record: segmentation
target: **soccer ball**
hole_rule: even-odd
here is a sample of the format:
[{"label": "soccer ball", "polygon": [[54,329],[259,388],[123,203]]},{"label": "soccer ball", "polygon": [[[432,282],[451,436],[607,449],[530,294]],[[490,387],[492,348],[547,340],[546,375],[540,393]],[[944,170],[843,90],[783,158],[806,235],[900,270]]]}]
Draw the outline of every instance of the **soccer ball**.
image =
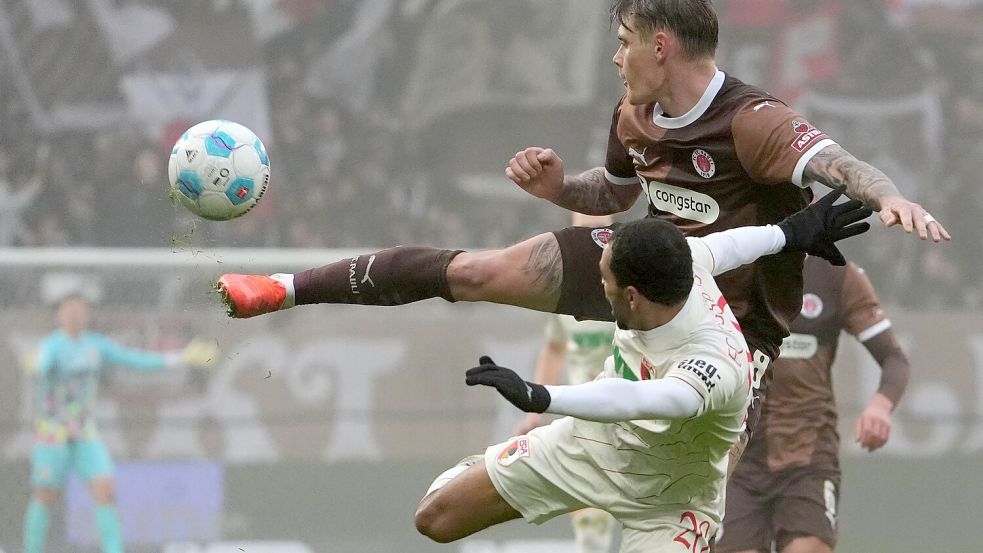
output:
[{"label": "soccer ball", "polygon": [[172,197],[193,213],[204,218],[217,221],[233,219],[246,213],[255,207],[266,191],[270,178],[270,162],[264,145],[254,133],[243,125],[228,120],[211,120],[194,125],[177,140],[169,158],[168,173]]}]

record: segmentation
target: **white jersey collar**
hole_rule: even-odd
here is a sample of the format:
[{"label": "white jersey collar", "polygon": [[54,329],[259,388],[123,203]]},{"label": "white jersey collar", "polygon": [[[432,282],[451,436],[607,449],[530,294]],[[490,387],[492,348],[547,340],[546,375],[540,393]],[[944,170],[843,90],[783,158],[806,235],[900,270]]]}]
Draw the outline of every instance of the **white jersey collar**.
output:
[{"label": "white jersey collar", "polygon": [[697,104],[685,114],[677,118],[664,117],[662,109],[656,102],[653,112],[653,123],[659,127],[669,129],[676,129],[684,127],[692,123],[704,114],[722,87],[726,75],[718,69]]}]

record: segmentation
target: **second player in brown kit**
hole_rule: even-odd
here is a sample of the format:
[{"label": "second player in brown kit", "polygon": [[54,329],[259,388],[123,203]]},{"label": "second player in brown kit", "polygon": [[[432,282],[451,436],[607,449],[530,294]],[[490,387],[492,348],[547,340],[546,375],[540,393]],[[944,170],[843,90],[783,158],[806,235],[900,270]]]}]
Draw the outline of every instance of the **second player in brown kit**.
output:
[{"label": "second player in brown kit", "polygon": [[878,389],[853,427],[856,441],[872,452],[886,443],[891,429],[890,415],[905,389],[910,373],[909,362],[901,349],[867,276],[854,264],[836,268],[820,258],[806,258],[803,305],[799,316],[791,325],[792,334],[784,341],[781,356],[774,364],[773,377],[754,435],[727,486],[725,528],[716,550],[723,553],[752,553],[772,551],[772,544],[779,553],[829,553],[836,543],[837,504],[840,490],[839,437],[837,430],[837,411],[833,394],[831,367],[836,354],[840,332],[846,330],[865,346],[883,369]]},{"label": "second player in brown kit", "polygon": [[[739,226],[774,224],[804,207],[810,199],[808,184],[814,181],[833,187],[845,187],[846,193],[867,203],[887,226],[899,225],[923,239],[949,240],[947,230],[918,204],[905,200],[887,175],[853,156],[778,99],[721,71],[714,61],[718,31],[717,17],[709,0],[615,0],[611,6],[611,22],[617,26],[620,45],[613,59],[627,91],[615,108],[605,166],[566,176],[561,158],[550,148],[531,147],[518,152],[509,162],[505,175],[531,194],[571,210],[588,214],[611,214],[629,209],[643,192],[649,203],[651,216],[671,221],[687,234],[698,236]],[[354,257],[296,274],[258,275],[224,275],[216,282],[233,317],[250,317],[302,304],[331,303],[396,306],[438,296],[449,301],[486,301],[589,318],[612,320],[600,283],[598,264],[608,229],[571,228],[539,235],[501,250],[467,252],[420,246],[402,246]],[[720,285],[740,323],[759,368],[776,357],[789,321],[799,312],[802,254],[791,252],[767,258],[722,277]]]}]

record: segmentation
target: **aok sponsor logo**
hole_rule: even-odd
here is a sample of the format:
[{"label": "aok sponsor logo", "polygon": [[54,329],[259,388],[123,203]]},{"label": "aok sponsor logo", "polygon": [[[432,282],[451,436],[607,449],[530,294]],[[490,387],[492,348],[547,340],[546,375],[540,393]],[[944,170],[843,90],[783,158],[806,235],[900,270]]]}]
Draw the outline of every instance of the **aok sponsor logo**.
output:
[{"label": "aok sponsor logo", "polygon": [[640,176],[645,190],[651,204],[658,210],[671,213],[683,218],[707,224],[715,222],[718,218],[720,213],[719,206],[713,198],[705,194],[655,181],[647,181]]},{"label": "aok sponsor logo", "polygon": [[816,354],[818,347],[818,341],[816,337],[812,335],[800,334],[792,333],[783,340],[780,351],[780,359],[807,359],[812,357]]}]

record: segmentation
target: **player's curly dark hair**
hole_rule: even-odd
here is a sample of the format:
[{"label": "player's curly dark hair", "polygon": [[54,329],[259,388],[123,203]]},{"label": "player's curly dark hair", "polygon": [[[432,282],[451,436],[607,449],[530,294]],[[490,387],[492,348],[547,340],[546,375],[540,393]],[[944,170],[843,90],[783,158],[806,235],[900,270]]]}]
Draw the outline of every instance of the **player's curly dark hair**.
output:
[{"label": "player's curly dark hair", "polygon": [[671,31],[680,41],[685,56],[691,60],[714,56],[718,44],[719,24],[711,0],[613,0],[609,11],[611,23],[623,25],[632,31],[647,34],[664,29]]},{"label": "player's curly dark hair", "polygon": [[619,287],[633,286],[650,301],[665,305],[677,305],[687,298],[693,285],[692,255],[688,243],[682,233],[671,223],[656,218],[647,218],[623,224],[615,231],[612,242],[611,270]]}]

